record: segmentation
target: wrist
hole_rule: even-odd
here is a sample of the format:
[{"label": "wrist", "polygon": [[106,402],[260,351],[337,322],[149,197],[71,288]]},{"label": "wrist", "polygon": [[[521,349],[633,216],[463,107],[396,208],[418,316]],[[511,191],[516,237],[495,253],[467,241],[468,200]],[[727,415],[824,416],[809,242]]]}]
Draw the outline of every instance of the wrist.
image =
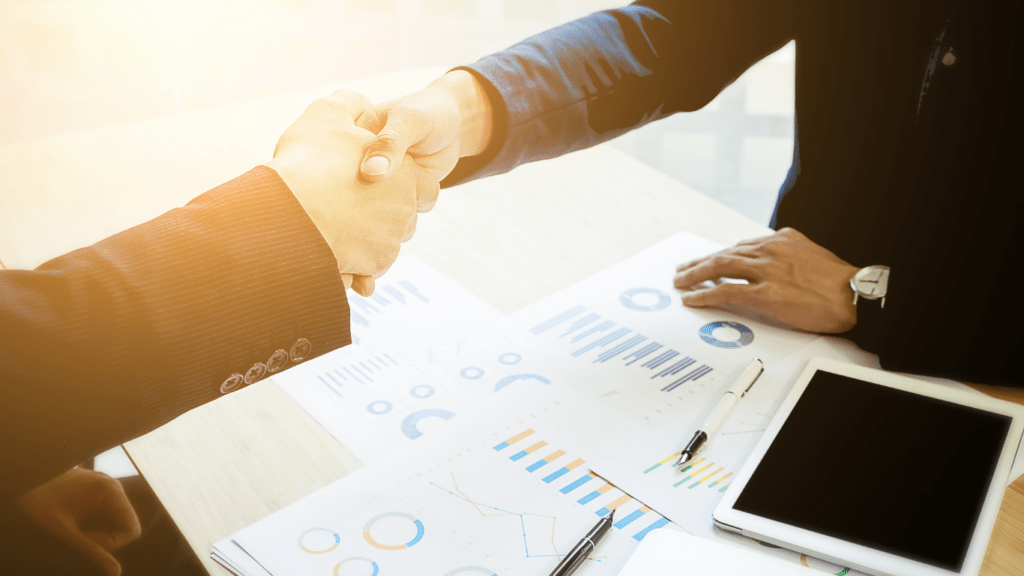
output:
[{"label": "wrist", "polygon": [[446,91],[455,103],[460,115],[460,157],[480,155],[485,151],[490,141],[493,130],[493,108],[485,89],[474,75],[465,70],[452,70],[434,82],[434,85]]}]

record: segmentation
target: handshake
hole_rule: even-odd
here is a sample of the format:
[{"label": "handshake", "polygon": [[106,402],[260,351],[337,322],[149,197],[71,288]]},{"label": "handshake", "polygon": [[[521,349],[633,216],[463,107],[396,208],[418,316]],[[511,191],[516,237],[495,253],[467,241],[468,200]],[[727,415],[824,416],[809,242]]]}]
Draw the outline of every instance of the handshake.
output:
[{"label": "handshake", "polygon": [[490,104],[475,78],[466,71],[452,71],[422,90],[400,99],[375,106],[361,94],[343,90],[314,102],[280,138],[271,161],[265,164],[276,171],[291,190],[332,249],[346,286],[367,297],[374,291],[374,280],[385,272],[397,258],[401,243],[412,237],[416,227],[417,213],[430,211],[438,199],[440,181],[452,170],[460,157],[480,154],[486,147],[492,130]]}]

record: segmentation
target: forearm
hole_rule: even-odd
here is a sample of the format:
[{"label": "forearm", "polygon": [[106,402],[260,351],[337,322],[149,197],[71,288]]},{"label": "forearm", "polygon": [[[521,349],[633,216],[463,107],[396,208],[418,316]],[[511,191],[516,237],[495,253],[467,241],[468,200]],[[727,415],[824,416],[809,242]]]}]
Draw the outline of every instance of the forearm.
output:
[{"label": "forearm", "polygon": [[[232,374],[265,377],[257,365],[267,365],[278,349],[287,352],[303,337],[313,345],[305,360],[349,343],[347,303],[333,254],[290,191],[272,170],[261,167],[196,199],[188,205],[89,247],[52,260],[34,271],[0,271],[0,377],[5,393],[0,439],[0,468],[19,471],[16,478],[3,479],[4,498],[39,484],[104,449],[122,443],[232,389]],[[289,356],[282,367],[295,364]]]},{"label": "forearm", "polygon": [[601,143],[650,122],[681,111],[692,111],[704,106],[748,67],[793,37],[792,10],[789,0],[777,0],[764,3],[655,1],[594,14],[536,35],[466,67],[481,80],[482,90],[491,96],[493,123],[489,148],[471,159],[462,161],[445,181],[446,185],[510,170],[519,164],[560,155]]}]

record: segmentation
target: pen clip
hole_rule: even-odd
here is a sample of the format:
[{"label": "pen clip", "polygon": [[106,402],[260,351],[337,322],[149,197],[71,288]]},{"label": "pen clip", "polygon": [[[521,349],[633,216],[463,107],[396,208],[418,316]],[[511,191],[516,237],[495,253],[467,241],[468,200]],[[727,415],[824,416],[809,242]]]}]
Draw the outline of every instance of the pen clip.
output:
[{"label": "pen clip", "polygon": [[757,361],[760,365],[760,368],[756,376],[752,379],[750,383],[746,388],[740,395],[740,398],[744,397],[749,391],[763,373],[765,368],[763,361],[758,358]]}]

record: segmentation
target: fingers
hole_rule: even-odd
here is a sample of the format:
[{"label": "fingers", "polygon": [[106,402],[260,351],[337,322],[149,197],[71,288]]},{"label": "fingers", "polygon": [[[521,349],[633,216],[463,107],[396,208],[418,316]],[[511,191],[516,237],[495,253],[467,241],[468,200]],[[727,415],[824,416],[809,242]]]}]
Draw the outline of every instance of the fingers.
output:
[{"label": "fingers", "polygon": [[109,550],[118,549],[140,537],[142,533],[140,522],[137,515],[122,486],[117,480],[112,479],[111,487],[101,504],[112,516],[118,528],[109,532]]},{"label": "fingers", "polygon": [[[72,546],[80,551],[97,565],[101,567],[105,573],[111,576],[119,576],[121,572],[121,567],[119,563],[110,552],[88,535],[80,531],[78,526],[68,523],[61,532],[61,536]],[[90,533],[99,540],[103,540],[103,533]]]},{"label": "fingers", "polygon": [[350,114],[353,122],[372,106],[372,102],[365,96],[357,92],[350,90],[343,89],[335,92],[325,99],[339,105],[346,109]]},{"label": "fingers", "polygon": [[679,267],[674,279],[674,287],[679,288],[687,288],[701,283],[708,280],[713,280],[723,277],[746,279],[755,279],[756,275],[752,269],[756,261],[742,256],[723,253],[719,253],[712,256]]},{"label": "fingers", "polygon": [[685,293],[682,297],[683,304],[692,307],[712,307],[730,304],[755,305],[756,288],[749,285],[731,284],[725,283],[714,287]]},{"label": "fingers", "polygon": [[434,206],[438,200],[440,189],[440,184],[429,170],[421,169],[418,171],[416,195],[417,193],[417,211],[422,213],[429,212]]},{"label": "fingers", "polygon": [[368,297],[372,295],[375,289],[375,279],[371,276],[351,275],[352,283],[351,288],[357,293],[364,297]]},{"label": "fingers", "polygon": [[385,103],[366,110],[356,121],[356,125],[372,132],[377,135],[364,155],[361,165],[361,175],[370,182],[380,182],[388,179],[398,170],[406,153],[410,148],[428,137],[432,128],[432,122],[422,114],[390,103]]}]

